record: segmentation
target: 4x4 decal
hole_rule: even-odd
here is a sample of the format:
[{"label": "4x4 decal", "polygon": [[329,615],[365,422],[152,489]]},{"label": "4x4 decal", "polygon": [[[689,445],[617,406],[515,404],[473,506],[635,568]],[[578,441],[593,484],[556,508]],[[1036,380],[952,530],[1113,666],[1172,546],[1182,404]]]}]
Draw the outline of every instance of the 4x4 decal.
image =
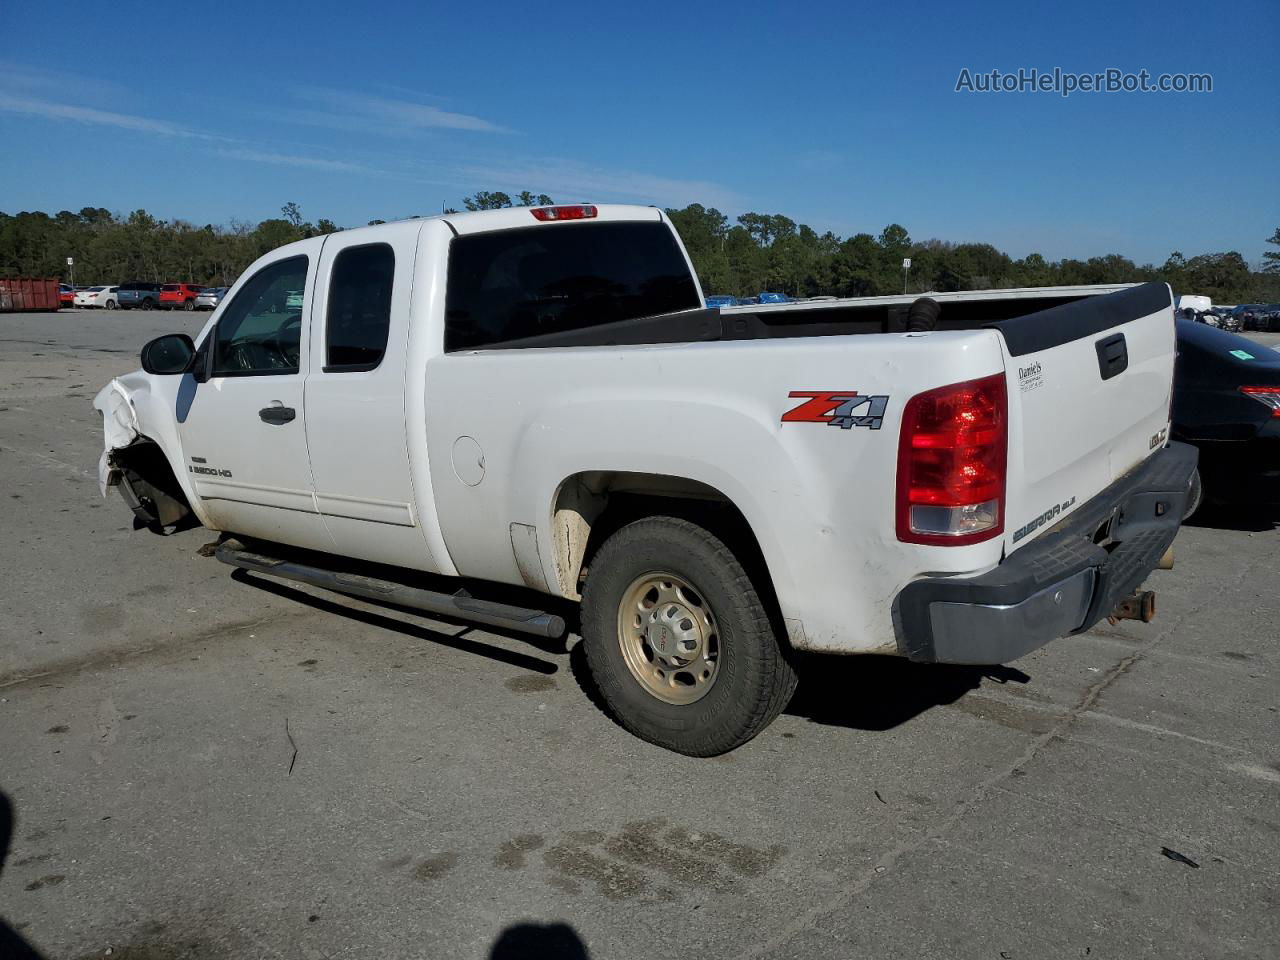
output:
[{"label": "4x4 decal", "polygon": [[799,422],[818,423],[848,429],[855,427],[865,427],[875,430],[881,429],[889,395],[860,395],[855,391],[792,391],[787,395],[791,398],[806,398],[804,402],[783,413],[780,422]]}]

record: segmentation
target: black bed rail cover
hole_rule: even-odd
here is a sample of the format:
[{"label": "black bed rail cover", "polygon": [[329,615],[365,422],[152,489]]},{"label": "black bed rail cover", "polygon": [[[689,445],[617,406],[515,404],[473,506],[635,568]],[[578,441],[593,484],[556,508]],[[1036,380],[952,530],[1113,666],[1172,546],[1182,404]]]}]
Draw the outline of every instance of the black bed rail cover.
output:
[{"label": "black bed rail cover", "polygon": [[1172,303],[1171,293],[1167,283],[1149,282],[1114,293],[1090,297],[1018,317],[990,322],[983,326],[1000,331],[1012,356],[1022,356],[1087,337],[1170,307]]}]

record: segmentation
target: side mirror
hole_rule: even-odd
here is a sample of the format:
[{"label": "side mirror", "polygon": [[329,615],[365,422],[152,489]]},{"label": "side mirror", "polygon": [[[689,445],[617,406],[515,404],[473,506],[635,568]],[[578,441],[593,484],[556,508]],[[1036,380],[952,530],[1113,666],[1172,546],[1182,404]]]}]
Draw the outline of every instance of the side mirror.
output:
[{"label": "side mirror", "polygon": [[155,375],[170,375],[183,374],[189,370],[195,354],[195,347],[190,337],[185,334],[172,334],[159,337],[147,343],[141,350],[141,363],[145,372]]}]

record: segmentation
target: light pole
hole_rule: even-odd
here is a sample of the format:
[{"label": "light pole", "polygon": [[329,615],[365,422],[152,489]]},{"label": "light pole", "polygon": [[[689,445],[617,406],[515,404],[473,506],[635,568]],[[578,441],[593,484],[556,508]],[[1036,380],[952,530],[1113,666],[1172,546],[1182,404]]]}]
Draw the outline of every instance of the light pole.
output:
[{"label": "light pole", "polygon": [[904,258],[902,264],[904,279],[903,293],[906,294],[908,291],[908,278],[910,267],[912,262],[910,258]]}]

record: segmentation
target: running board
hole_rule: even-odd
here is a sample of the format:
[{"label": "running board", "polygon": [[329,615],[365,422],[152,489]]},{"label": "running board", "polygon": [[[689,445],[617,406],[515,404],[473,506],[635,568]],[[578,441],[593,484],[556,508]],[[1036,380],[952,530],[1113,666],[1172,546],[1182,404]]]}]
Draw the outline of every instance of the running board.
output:
[{"label": "running board", "polygon": [[462,589],[453,594],[429,591],[376,578],[334,571],[275,558],[222,544],[217,547],[215,555],[218,560],[229,565],[262,574],[307,584],[342,593],[483,624],[503,627],[548,638],[557,638],[564,634],[566,626],[563,617],[542,611],[476,599]]}]

